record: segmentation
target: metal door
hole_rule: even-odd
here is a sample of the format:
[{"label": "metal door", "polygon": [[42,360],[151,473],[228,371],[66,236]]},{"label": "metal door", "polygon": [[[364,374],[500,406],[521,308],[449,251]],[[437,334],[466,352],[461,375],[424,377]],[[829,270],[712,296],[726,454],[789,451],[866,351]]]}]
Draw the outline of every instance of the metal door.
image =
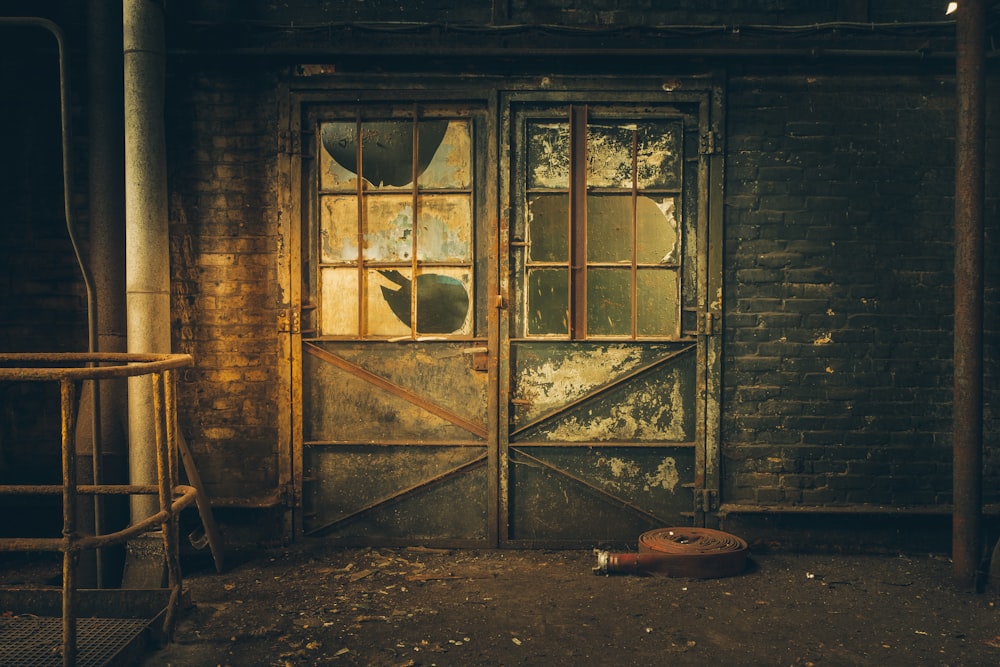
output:
[{"label": "metal door", "polygon": [[348,543],[388,544],[413,543],[483,546],[496,543],[495,462],[496,455],[495,400],[490,401],[490,293],[495,293],[495,215],[488,210],[490,188],[483,185],[484,164],[491,153],[483,109],[455,106],[339,106],[318,104],[304,109],[302,160],[304,212],[302,263],[302,532]]},{"label": "metal door", "polygon": [[632,543],[642,530],[667,524],[704,524],[717,491],[718,339],[713,323],[721,308],[719,245],[708,242],[722,209],[711,204],[722,188],[715,149],[721,104],[710,88],[653,97],[662,101],[594,99],[581,93],[490,93],[483,104],[334,104],[324,94],[302,95],[291,105],[288,167],[291,216],[303,224],[282,237],[300,250],[290,262],[291,318],[301,302],[301,324],[287,321],[291,365],[289,400],[298,532],[352,544],[433,544],[453,546],[586,546],[607,542]]},{"label": "metal door", "polygon": [[584,99],[569,105],[512,101],[507,133],[511,138],[512,178],[505,188],[511,202],[509,229],[504,231],[511,258],[503,282],[510,294],[508,314],[502,320],[501,394],[505,408],[500,463],[504,542],[523,546],[592,545],[597,542],[634,542],[639,533],[657,526],[703,523],[716,474],[706,447],[709,383],[708,375],[712,313],[708,303],[708,189],[712,134],[705,100],[656,105],[596,103]]}]

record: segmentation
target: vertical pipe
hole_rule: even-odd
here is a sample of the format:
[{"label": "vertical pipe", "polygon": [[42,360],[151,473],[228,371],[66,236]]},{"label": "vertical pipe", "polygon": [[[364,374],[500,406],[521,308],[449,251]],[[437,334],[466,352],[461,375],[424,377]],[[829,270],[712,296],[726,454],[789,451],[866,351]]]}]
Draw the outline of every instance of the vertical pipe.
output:
[{"label": "vertical pipe", "polygon": [[982,489],[983,308],[984,177],[985,135],[985,82],[984,67],[985,13],[983,0],[963,0],[957,12],[957,40],[956,73],[957,99],[955,217],[954,261],[955,275],[953,426],[953,485],[954,505],[952,540],[953,578],[956,585],[966,589],[976,588],[976,574],[981,557],[982,527],[981,511]]},{"label": "vertical pipe", "polygon": [[[126,352],[125,311],[124,158],[122,27],[122,4],[103,0],[89,0],[87,57],[88,71],[88,189],[90,244],[90,261],[95,289],[97,352]],[[108,380],[93,383],[92,451],[94,484],[123,482],[126,448],[124,427],[126,392],[124,380]],[[105,523],[113,530],[122,527],[122,509],[114,506],[116,501],[94,496],[94,533],[105,533]],[[103,587],[105,578],[111,574],[103,557],[104,550],[97,550],[97,585]]]},{"label": "vertical pipe", "polygon": [[[123,0],[123,21],[125,154],[126,269],[126,297],[128,349],[129,353],[166,353],[170,351],[169,259],[164,116],[165,61],[164,17],[161,3],[151,0]],[[150,384],[144,377],[129,380],[129,453],[130,475],[132,484],[155,484],[157,478],[153,428],[155,420]],[[158,510],[155,498],[137,495],[132,501],[132,521],[154,514]]]}]

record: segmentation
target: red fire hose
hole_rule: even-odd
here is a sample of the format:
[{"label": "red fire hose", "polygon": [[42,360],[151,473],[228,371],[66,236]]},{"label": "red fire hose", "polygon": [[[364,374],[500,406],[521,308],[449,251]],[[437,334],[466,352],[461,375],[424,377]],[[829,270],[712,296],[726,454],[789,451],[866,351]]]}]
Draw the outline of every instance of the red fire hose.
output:
[{"label": "red fire hose", "polygon": [[639,553],[612,553],[595,549],[598,563],[594,570],[595,574],[642,574],[689,578],[717,578],[736,575],[745,570],[748,546],[743,539],[721,531],[706,528],[686,527],[675,527],[652,530],[639,536]]}]

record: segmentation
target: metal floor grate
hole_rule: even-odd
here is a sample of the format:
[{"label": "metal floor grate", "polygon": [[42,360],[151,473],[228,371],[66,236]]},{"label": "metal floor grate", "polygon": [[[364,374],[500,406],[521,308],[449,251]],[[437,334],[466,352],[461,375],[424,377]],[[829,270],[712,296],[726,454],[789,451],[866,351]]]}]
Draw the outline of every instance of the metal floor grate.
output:
[{"label": "metal floor grate", "polygon": [[[62,618],[24,615],[14,617],[0,618],[0,665],[5,667],[62,667]],[[149,619],[77,618],[77,667],[103,667],[142,633],[149,623]]]}]

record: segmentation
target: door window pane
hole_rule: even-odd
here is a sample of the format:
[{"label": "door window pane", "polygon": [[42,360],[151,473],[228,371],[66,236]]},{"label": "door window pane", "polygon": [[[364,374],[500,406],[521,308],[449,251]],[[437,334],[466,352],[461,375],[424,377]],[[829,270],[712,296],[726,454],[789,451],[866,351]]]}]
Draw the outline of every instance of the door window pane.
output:
[{"label": "door window pane", "polygon": [[568,235],[569,231],[569,209],[568,196],[564,194],[545,194],[529,197],[528,204],[527,235],[529,260],[537,262],[567,262],[569,257]]},{"label": "door window pane", "polygon": [[566,335],[569,331],[568,270],[555,268],[529,270],[527,278],[527,321],[528,333],[537,335],[552,334]]},{"label": "door window pane", "polygon": [[353,268],[335,268],[323,267],[320,272],[321,289],[323,294],[339,294],[344,297],[338,301],[330,300],[322,303],[320,326],[322,331],[327,335],[344,336],[358,336],[358,279],[357,270]]},{"label": "door window pane", "polygon": [[682,125],[678,122],[666,122],[644,123],[637,126],[636,180],[638,189],[680,189],[682,177],[681,169],[682,165],[681,156]]},{"label": "door window pane", "polygon": [[565,122],[529,122],[527,129],[528,170],[527,183],[529,188],[565,189],[569,187],[569,124]]},{"label": "door window pane", "polygon": [[592,262],[614,262],[631,264],[632,254],[632,197],[627,195],[592,195],[587,198],[587,261]]},{"label": "door window pane", "polygon": [[[471,140],[469,122],[458,120],[447,122],[446,130],[435,150],[426,168],[421,171],[417,181],[422,189],[468,189],[471,185],[472,179]],[[425,132],[425,124],[420,124],[421,139]]]},{"label": "door window pane", "polygon": [[471,271],[464,269],[450,269],[442,267],[433,269],[429,268],[417,277],[416,322],[417,333],[421,335],[450,334],[472,334],[472,320],[470,307],[472,290]]},{"label": "door window pane", "polygon": [[631,334],[631,271],[626,269],[606,268],[591,269],[587,273],[587,333],[591,336],[626,336]]},{"label": "door window pane", "polygon": [[357,227],[358,223],[357,200],[355,196],[325,196],[320,198],[320,261],[326,263],[348,261],[356,261],[358,256],[358,240]]},{"label": "door window pane", "polygon": [[472,247],[472,219],[471,196],[464,195],[426,195],[419,199],[417,253],[418,261],[470,262]]},{"label": "door window pane", "polygon": [[590,187],[632,188],[632,160],[633,154],[632,145],[635,125],[603,125],[587,124],[587,182]]},{"label": "door window pane", "polygon": [[678,310],[676,306],[679,300],[679,283],[677,271],[672,269],[647,268],[638,270],[637,275],[637,335],[645,336],[677,335],[679,331]]},{"label": "door window pane", "polygon": [[382,195],[365,197],[367,213],[366,220],[367,224],[364,232],[365,244],[365,259],[372,261],[394,261],[409,260],[412,255],[413,244],[412,231],[413,220],[412,197],[405,195]]},{"label": "door window pane", "polygon": [[642,264],[657,264],[676,265],[680,263],[679,225],[675,213],[675,197],[658,198],[639,196],[636,202],[636,231],[639,242],[637,246],[637,263]]}]

